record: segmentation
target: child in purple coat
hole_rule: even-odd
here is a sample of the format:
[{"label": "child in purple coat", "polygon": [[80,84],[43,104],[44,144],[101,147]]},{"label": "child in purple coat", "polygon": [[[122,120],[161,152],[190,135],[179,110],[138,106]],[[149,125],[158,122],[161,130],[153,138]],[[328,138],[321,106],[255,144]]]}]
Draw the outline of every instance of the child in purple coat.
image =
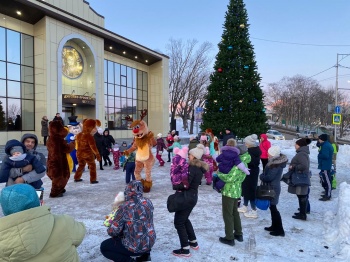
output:
[{"label": "child in purple coat", "polygon": [[[178,148],[174,148],[174,152],[175,156],[173,157],[171,166],[170,171],[171,180],[173,187],[174,191],[181,187],[182,188],[186,188],[187,189],[189,185],[188,178],[188,169],[189,165],[186,159],[188,153],[188,149],[187,147],[183,147],[182,149]],[[178,187],[183,183],[183,187],[182,186]]]},{"label": "child in purple coat", "polygon": [[238,148],[236,148],[237,144],[236,140],[230,138],[227,142],[226,146],[223,146],[221,149],[222,153],[216,158],[216,160],[219,164],[218,163],[218,168],[221,173],[228,174],[233,167],[236,166],[241,170],[247,175],[251,174],[250,173],[247,167],[241,161],[239,157],[240,152]]}]

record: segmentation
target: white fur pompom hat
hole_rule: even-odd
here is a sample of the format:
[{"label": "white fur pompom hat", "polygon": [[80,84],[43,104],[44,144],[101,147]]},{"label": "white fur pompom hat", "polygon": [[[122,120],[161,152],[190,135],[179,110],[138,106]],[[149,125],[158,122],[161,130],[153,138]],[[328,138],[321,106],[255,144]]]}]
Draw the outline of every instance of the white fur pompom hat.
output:
[{"label": "white fur pompom hat", "polygon": [[114,204],[119,204],[125,201],[125,199],[124,192],[119,192],[116,196],[114,200]]},{"label": "white fur pompom hat", "polygon": [[205,152],[205,148],[204,145],[200,144],[197,144],[196,148],[191,149],[189,152],[189,154],[193,155],[195,158],[200,160]]},{"label": "white fur pompom hat", "polygon": [[157,136],[157,138],[161,138],[162,137],[162,133],[158,133]]},{"label": "white fur pompom hat", "polygon": [[256,146],[257,140],[258,140],[258,136],[256,134],[252,134],[252,135],[246,137],[244,140],[245,143],[250,146],[254,146],[252,147]]},{"label": "white fur pompom hat", "polygon": [[268,150],[268,154],[272,156],[273,157],[279,156],[281,154],[281,150],[279,146],[275,145],[273,146],[271,146]]}]

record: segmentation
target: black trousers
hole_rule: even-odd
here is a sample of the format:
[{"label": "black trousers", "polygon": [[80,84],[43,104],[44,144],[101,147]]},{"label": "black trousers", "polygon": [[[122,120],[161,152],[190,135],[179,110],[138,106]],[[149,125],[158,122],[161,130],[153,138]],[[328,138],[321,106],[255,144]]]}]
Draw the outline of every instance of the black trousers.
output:
[{"label": "black trousers", "polygon": [[174,150],[170,149],[168,151],[168,162],[171,161],[171,154],[173,151]]},{"label": "black trousers", "polygon": [[182,248],[185,247],[189,246],[189,241],[191,241],[196,240],[196,236],[191,222],[189,219],[189,217],[194,207],[195,206],[188,208],[187,209],[176,212],[175,213],[174,220],[174,224],[178,234],[180,242]]},{"label": "black trousers", "polygon": [[270,208],[272,224],[273,231],[280,232],[284,232],[281,216],[278,210],[276,205],[270,205]]},{"label": "black trousers", "polygon": [[297,195],[299,203],[299,208],[300,214],[304,215],[306,216],[308,204],[308,195]]},{"label": "black trousers", "polygon": [[112,163],[108,155],[103,155],[102,157],[104,161],[104,164],[107,165],[107,164],[111,165]]},{"label": "black trousers", "polygon": [[47,138],[47,136],[44,136],[43,142],[44,140],[44,146],[46,146]]},{"label": "black trousers", "polygon": [[110,238],[103,241],[100,246],[100,250],[103,256],[115,262],[129,262],[133,261],[131,257],[134,256],[140,256],[144,253],[134,253],[126,249],[122,243],[120,238]]},{"label": "black trousers", "polygon": [[263,166],[263,171],[264,171],[266,164],[267,166],[268,160],[269,159],[262,159],[261,157],[261,161]]}]

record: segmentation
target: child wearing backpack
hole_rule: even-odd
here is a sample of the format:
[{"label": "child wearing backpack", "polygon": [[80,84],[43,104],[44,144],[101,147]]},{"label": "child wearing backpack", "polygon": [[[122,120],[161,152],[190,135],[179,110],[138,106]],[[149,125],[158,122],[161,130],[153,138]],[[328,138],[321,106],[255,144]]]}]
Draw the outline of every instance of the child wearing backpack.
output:
[{"label": "child wearing backpack", "polygon": [[[227,144],[221,148],[222,152],[216,159],[218,163],[218,171],[223,174],[228,174],[234,166],[236,166],[247,175],[251,174],[250,173],[248,169],[241,160],[239,156],[240,152],[238,148],[236,148],[237,144],[236,140],[232,138],[227,140]],[[217,175],[214,179],[215,183],[213,185],[214,189],[219,192],[221,192],[221,190],[224,185],[224,183],[218,179]]]},{"label": "child wearing backpack", "polygon": [[175,156],[173,157],[171,166],[170,171],[171,182],[172,182],[173,187],[174,191],[183,186],[183,188],[188,189],[189,184],[188,179],[188,169],[189,165],[186,159],[188,152],[188,147],[184,147],[181,149],[177,147],[175,149],[174,147],[174,152]]}]

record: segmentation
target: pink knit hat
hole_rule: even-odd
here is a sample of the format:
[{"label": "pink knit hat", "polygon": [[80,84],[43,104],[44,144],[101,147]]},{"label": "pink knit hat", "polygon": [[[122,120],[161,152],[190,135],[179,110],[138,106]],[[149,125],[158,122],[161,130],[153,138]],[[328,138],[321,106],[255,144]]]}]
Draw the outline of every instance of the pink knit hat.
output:
[{"label": "pink knit hat", "polygon": [[182,149],[181,149],[177,147],[175,148],[174,149],[174,154],[180,155],[181,157],[186,159],[187,157],[188,151],[188,147],[182,147]]}]

